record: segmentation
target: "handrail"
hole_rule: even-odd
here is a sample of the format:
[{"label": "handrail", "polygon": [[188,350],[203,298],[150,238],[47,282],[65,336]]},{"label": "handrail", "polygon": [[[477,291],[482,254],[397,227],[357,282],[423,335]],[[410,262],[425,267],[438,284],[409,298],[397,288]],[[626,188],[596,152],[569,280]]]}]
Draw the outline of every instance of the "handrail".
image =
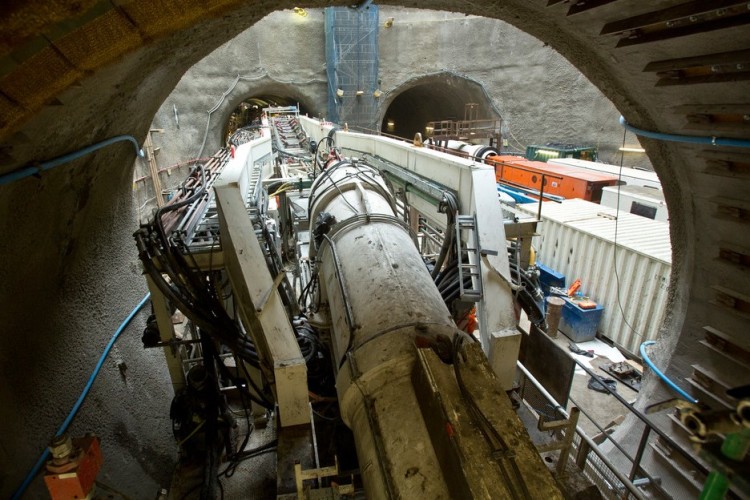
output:
[{"label": "handrail", "polygon": [[612,389],[602,381],[601,377],[576,358],[573,360],[589,375],[621,403],[633,414],[643,422],[669,445],[673,449],[677,451],[695,467],[702,472],[707,474],[709,471],[699,462],[692,456],[684,451],[671,437],[652,423],[648,417],[635,408],[622,397],[617,391]]},{"label": "handrail", "polygon": [[[587,445],[602,461],[625,487],[639,500],[645,500],[645,496],[642,491],[637,488],[630,479],[620,472],[599,447],[586,433],[580,426],[576,426],[576,432]],[[562,415],[564,419],[569,418],[569,414],[541,384],[525,367],[520,361],[516,361],[517,367],[523,372],[525,376],[548,401],[554,405],[554,409]]]}]

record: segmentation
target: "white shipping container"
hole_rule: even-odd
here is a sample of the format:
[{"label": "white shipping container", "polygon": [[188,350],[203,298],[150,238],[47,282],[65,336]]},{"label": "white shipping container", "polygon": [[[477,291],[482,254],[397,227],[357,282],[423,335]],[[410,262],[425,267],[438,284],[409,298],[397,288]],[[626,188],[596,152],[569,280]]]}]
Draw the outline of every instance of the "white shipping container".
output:
[{"label": "white shipping container", "polygon": [[[642,341],[657,339],[665,311],[671,268],[671,248],[668,223],[655,221],[621,211],[617,220],[615,209],[577,199],[569,199],[561,203],[543,202],[542,220],[537,229],[539,235],[534,238],[538,261],[566,276],[566,285],[570,286],[576,278],[582,281],[581,291],[605,308],[597,332],[635,355]],[[516,205],[518,210],[536,218],[538,203]]]},{"label": "white shipping container", "polygon": [[618,208],[618,196],[619,198],[619,210],[659,221],[668,222],[668,211],[665,199],[662,190],[648,187],[624,185],[625,186],[611,186],[603,188],[600,204],[609,207],[614,208]]}]

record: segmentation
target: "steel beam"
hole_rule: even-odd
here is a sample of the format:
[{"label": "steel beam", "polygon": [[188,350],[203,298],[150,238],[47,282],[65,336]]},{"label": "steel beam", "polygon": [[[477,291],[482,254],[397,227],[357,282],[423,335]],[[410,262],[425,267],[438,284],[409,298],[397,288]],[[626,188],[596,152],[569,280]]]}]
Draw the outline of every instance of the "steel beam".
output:
[{"label": "steel beam", "polygon": [[245,327],[252,337],[258,351],[263,372],[272,384],[278,404],[282,427],[309,423],[308,391],[306,365],[276,285],[267,267],[263,252],[247,213],[239,185],[234,183],[215,188],[221,235],[221,244],[225,260],[225,268],[229,276],[234,294],[236,306]]}]

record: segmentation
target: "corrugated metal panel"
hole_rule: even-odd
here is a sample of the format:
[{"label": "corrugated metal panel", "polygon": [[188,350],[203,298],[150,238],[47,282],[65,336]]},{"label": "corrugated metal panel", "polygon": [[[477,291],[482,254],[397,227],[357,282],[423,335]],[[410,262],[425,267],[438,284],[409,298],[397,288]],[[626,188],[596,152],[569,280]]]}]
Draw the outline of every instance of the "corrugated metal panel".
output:
[{"label": "corrugated metal panel", "polygon": [[[577,278],[582,280],[582,291],[605,308],[598,332],[631,352],[636,353],[641,342],[658,337],[666,305],[671,265],[671,249],[668,224],[621,212],[617,227],[617,247],[614,243],[616,210],[581,200],[566,200],[560,204],[549,202],[543,203],[542,220],[537,231],[540,235],[535,240],[538,261],[566,275],[568,285]],[[523,204],[516,207],[535,217],[538,204]],[[617,273],[619,277],[619,301],[617,278],[615,271],[615,255]]]}]

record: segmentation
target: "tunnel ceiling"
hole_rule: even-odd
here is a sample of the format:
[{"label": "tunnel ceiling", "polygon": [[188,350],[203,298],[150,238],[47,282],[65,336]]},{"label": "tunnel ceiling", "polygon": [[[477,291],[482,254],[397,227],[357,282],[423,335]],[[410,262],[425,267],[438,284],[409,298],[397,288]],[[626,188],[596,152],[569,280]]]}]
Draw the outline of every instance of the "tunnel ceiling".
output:
[{"label": "tunnel ceiling", "polygon": [[[479,110],[476,118],[501,118],[494,109],[489,97],[480,84],[464,78],[444,74],[421,78],[416,82],[405,85],[403,90],[397,89],[383,116],[381,130],[389,134],[409,139],[417,132],[424,134],[426,124],[431,121],[452,120],[463,120],[465,115],[465,105],[471,103],[479,104]],[[393,122],[393,127],[389,127],[389,122]]]}]

